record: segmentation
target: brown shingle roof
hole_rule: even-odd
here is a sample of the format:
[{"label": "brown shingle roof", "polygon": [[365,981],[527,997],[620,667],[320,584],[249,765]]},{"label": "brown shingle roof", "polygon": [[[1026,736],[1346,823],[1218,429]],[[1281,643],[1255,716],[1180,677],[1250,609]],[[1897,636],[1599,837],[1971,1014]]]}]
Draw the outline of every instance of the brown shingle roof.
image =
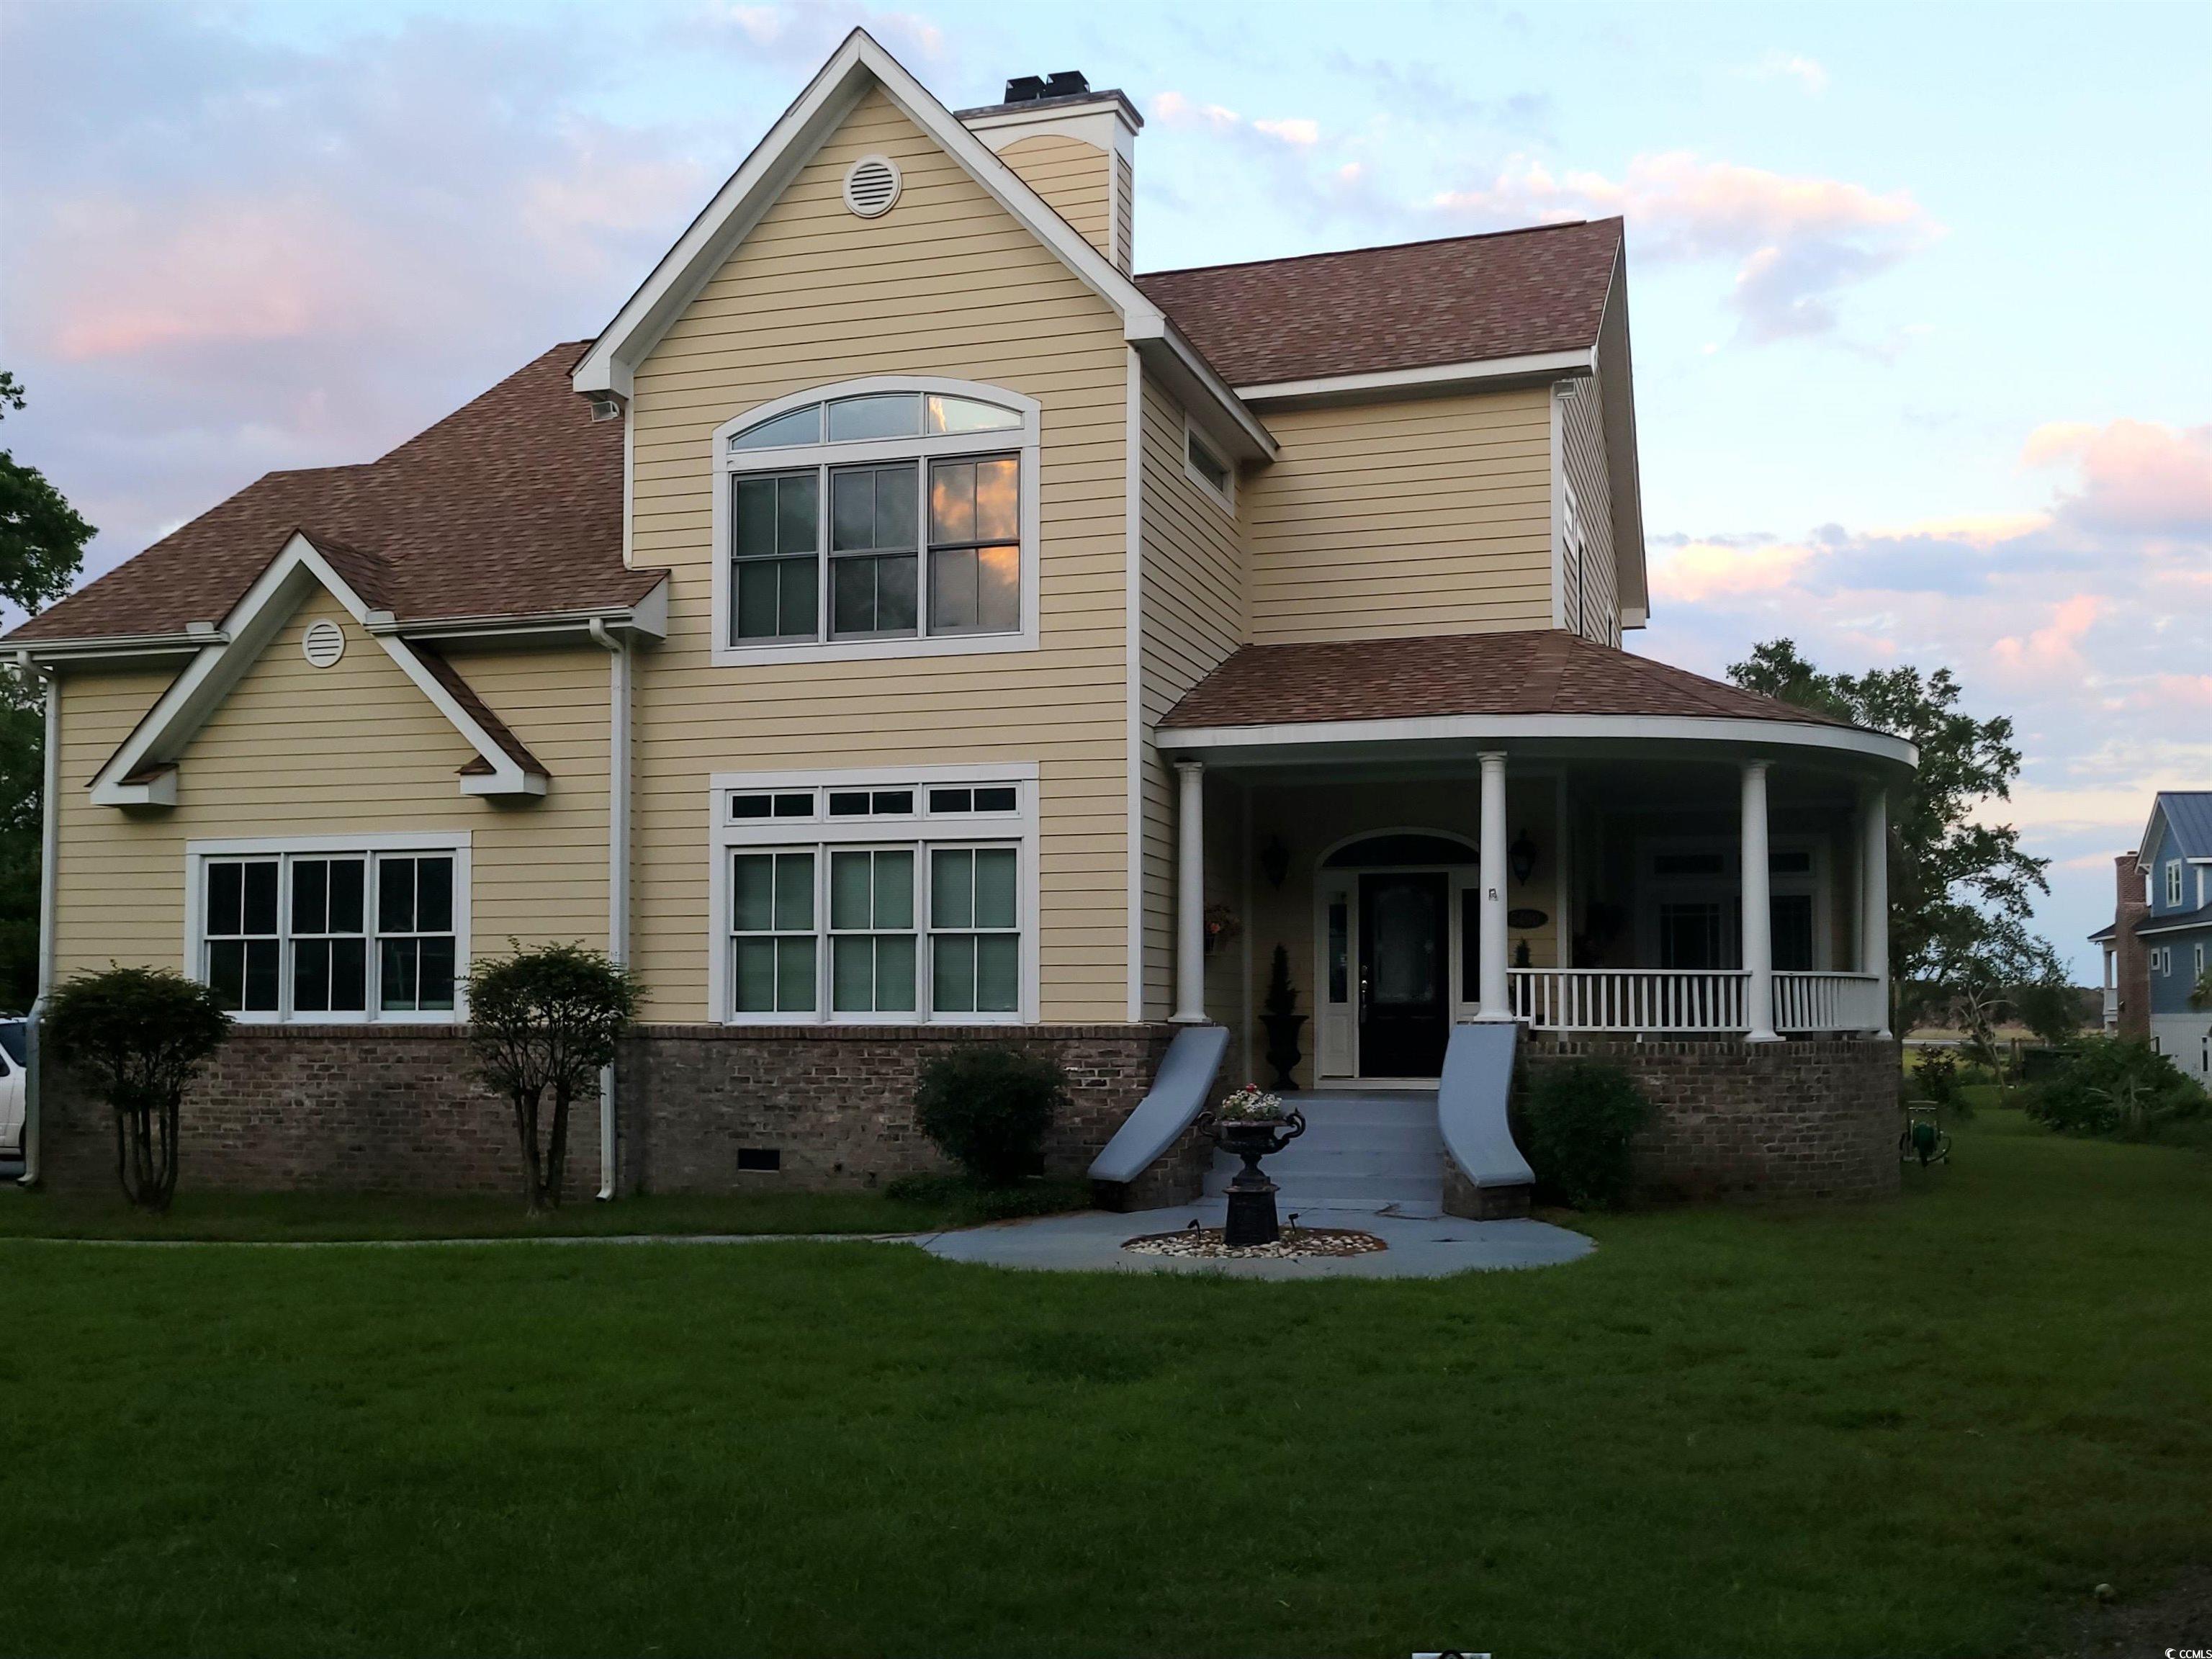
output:
[{"label": "brown shingle roof", "polygon": [[1554,629],[1455,635],[1243,647],[1184,697],[1161,723],[1163,728],[1197,728],[1463,715],[1564,714],[1752,719],[1839,725],[1830,717]]},{"label": "brown shingle roof", "polygon": [[305,531],[364,599],[404,621],[537,614],[635,603],[663,578],[659,571],[625,569],[621,558],[621,423],[592,422],[586,404],[571,391],[568,373],[582,345],[571,342],[549,350],[457,411],[371,464],[270,473],[10,633],[9,642],[179,633],[191,622],[220,622],[296,530]]},{"label": "brown shingle roof", "polygon": [[[417,643],[408,647],[427,670],[479,725],[505,754],[527,773],[546,777],[547,769],[496,714],[493,712],[444,654],[434,647]],[[480,754],[459,769],[463,775],[483,775],[494,771],[490,763]]]},{"label": "brown shingle roof", "polygon": [[1593,347],[1622,240],[1622,221],[1612,219],[1245,264],[1152,273],[1134,279],[1232,386],[1245,386]]}]

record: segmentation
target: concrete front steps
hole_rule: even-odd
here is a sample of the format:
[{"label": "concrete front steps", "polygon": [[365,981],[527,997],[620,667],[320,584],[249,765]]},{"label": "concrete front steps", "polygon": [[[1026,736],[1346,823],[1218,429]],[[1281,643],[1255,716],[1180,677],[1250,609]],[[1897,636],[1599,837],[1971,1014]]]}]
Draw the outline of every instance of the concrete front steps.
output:
[{"label": "concrete front steps", "polygon": [[[1285,1097],[1307,1119],[1307,1132],[1281,1152],[1262,1161],[1261,1169],[1279,1185],[1278,1214],[1301,1213],[1309,1223],[1322,1224],[1318,1212],[1331,1210],[1431,1218],[1441,1214],[1444,1152],[1438,1124],[1437,1094],[1432,1091],[1305,1091]],[[1242,1161],[1218,1151],[1203,1185],[1207,1198],[1219,1198]]]}]

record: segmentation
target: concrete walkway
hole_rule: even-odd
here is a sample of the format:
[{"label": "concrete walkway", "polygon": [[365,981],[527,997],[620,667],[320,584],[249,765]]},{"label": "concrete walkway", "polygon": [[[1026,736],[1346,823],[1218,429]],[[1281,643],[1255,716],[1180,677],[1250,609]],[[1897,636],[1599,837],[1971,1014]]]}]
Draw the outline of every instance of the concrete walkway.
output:
[{"label": "concrete walkway", "polygon": [[1050,1216],[916,1237],[913,1243],[946,1260],[1034,1270],[1206,1273],[1264,1279],[1433,1278],[1468,1271],[1544,1267],[1571,1261],[1592,1252],[1594,1243],[1580,1234],[1532,1219],[1476,1222],[1449,1217],[1404,1218],[1347,1210],[1304,1212],[1301,1219],[1311,1226],[1367,1231],[1385,1241],[1388,1249],[1355,1256],[1240,1261],[1140,1255],[1121,1249],[1128,1238],[1184,1230],[1194,1218],[1201,1226],[1221,1226],[1226,1204],[1213,1200],[1194,1206],[1121,1214],[1096,1212]]}]

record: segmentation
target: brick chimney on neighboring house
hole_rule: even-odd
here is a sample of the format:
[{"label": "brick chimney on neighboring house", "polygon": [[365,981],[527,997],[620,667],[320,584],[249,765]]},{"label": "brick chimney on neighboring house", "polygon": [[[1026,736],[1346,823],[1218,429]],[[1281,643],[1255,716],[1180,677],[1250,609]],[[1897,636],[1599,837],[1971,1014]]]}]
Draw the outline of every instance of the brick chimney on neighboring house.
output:
[{"label": "brick chimney on neighboring house", "polygon": [[2147,1041],[2150,1034],[2150,997],[2147,950],[2135,929],[2148,911],[2144,877],[2138,866],[2139,853],[2132,851],[2116,859],[2116,904],[2113,939],[2115,980],[2118,996],[2118,1035]]}]

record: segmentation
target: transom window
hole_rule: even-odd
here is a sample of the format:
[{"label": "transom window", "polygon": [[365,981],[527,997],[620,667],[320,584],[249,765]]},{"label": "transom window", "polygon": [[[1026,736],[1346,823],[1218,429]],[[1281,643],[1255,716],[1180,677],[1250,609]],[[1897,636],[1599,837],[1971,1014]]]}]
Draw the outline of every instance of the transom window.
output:
[{"label": "transom window", "polygon": [[[752,788],[718,781],[727,805],[718,834],[714,979],[721,1018],[738,1023],[1000,1023],[1023,1018],[1033,921],[1025,894],[1036,848],[1032,781],[948,778],[937,768],[916,777],[843,775],[805,790],[768,781]],[[778,803],[805,799],[808,816],[778,818]]]},{"label": "transom window", "polygon": [[870,391],[808,403],[755,421],[725,439],[726,506],[718,531],[726,572],[723,661],[741,661],[747,653],[848,646],[870,652],[964,648],[957,642],[1023,634],[1026,562],[1032,559],[1036,423],[1026,403],[923,389]]},{"label": "transom window", "polygon": [[211,854],[198,856],[196,971],[225,1009],[249,1020],[342,1021],[451,1018],[457,1011],[461,932],[458,923],[457,854],[452,851],[318,850]]}]

